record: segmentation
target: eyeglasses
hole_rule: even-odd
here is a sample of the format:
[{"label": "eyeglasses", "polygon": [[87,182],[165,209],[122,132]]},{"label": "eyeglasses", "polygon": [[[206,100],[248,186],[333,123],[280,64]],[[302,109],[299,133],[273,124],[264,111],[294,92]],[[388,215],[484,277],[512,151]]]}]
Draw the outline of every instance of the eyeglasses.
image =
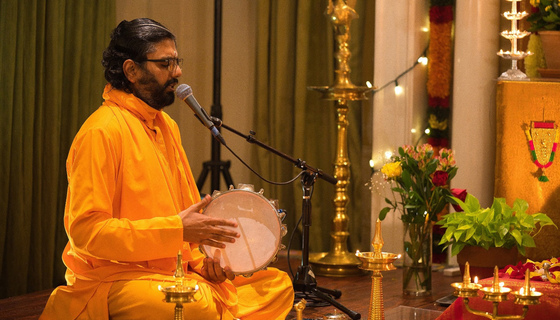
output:
[{"label": "eyeglasses", "polygon": [[167,58],[165,59],[145,59],[138,62],[143,62],[147,61],[152,62],[157,62],[162,63],[162,66],[167,67],[170,72],[176,71],[175,70],[177,66],[182,67],[183,59],[181,58]]}]

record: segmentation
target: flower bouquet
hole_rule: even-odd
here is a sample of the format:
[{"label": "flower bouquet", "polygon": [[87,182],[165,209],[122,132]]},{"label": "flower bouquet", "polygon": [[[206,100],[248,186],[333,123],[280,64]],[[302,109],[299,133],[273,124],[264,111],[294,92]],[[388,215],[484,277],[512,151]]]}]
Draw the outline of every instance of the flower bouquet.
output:
[{"label": "flower bouquet", "polygon": [[381,170],[386,180],[392,184],[392,197],[384,199],[389,206],[382,209],[379,214],[379,219],[383,221],[389,212],[400,212],[404,227],[404,262],[403,289],[405,294],[420,296],[431,294],[432,229],[433,225],[438,218],[438,213],[443,211],[452,195],[449,186],[451,179],[456,175],[457,169],[452,150],[443,148],[436,152],[431,145],[425,144],[418,147],[407,145],[398,149],[399,154],[392,157],[390,162],[386,163]]}]

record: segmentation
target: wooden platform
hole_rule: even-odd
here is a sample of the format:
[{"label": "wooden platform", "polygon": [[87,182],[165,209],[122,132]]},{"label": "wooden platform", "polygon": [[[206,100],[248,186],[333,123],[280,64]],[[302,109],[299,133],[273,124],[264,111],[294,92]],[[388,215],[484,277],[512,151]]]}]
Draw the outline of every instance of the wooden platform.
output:
[{"label": "wooden platform", "polygon": [[[391,271],[383,273],[383,289],[385,312],[388,313],[400,306],[406,306],[430,310],[443,311],[444,307],[438,305],[435,301],[452,293],[451,283],[461,281],[461,276],[446,277],[440,272],[433,272],[433,292],[431,296],[418,298],[406,297],[402,295],[402,269]],[[338,278],[317,276],[317,284],[321,287],[340,290],[342,294],[337,301],[351,310],[361,314],[361,319],[367,319],[368,315],[371,286],[371,277],[368,273],[361,276]],[[38,318],[44,307],[52,289],[0,300],[0,319],[12,319],[29,320]],[[328,313],[335,314],[335,308],[330,306],[322,307],[307,307],[303,314],[305,319],[317,319]],[[288,265],[285,255],[281,255],[278,261],[271,266],[288,272]],[[297,255],[291,255],[291,263],[293,271],[297,272],[297,267],[301,262]],[[291,311],[287,319],[295,319],[295,311]]]}]

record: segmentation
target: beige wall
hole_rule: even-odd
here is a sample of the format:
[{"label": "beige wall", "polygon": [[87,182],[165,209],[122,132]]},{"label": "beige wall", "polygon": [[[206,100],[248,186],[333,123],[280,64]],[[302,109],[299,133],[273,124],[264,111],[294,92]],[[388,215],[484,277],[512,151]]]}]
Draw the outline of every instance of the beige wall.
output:
[{"label": "beige wall", "polygon": [[[151,18],[165,25],[176,35],[179,55],[184,58],[183,74],[178,82],[190,85],[199,103],[210,113],[213,93],[214,21],[214,0],[118,0],[115,26],[121,21],[144,17]],[[256,24],[256,1],[223,0],[221,99],[224,123],[246,134],[251,130],[254,105],[254,72]],[[189,158],[195,179],[199,177],[203,162],[211,160],[211,135],[203,125],[198,122],[189,108],[181,101],[176,101],[173,105],[165,109],[177,122],[182,132],[183,145]],[[243,159],[248,161],[252,146],[239,137],[222,129],[223,135],[230,147]],[[222,160],[232,160],[231,171],[234,183],[246,182],[250,173],[228,150],[222,147]],[[210,193],[210,176],[207,177],[203,192]],[[222,190],[227,187],[222,180]]]}]

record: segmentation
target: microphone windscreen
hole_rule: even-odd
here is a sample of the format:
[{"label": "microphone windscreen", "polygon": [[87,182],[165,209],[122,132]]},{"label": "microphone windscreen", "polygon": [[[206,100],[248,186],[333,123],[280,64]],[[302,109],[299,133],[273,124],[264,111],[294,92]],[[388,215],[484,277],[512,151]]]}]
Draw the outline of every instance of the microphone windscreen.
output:
[{"label": "microphone windscreen", "polygon": [[189,95],[192,95],[192,89],[189,85],[185,84],[181,84],[176,88],[175,92],[177,97],[182,100],[186,99]]}]

